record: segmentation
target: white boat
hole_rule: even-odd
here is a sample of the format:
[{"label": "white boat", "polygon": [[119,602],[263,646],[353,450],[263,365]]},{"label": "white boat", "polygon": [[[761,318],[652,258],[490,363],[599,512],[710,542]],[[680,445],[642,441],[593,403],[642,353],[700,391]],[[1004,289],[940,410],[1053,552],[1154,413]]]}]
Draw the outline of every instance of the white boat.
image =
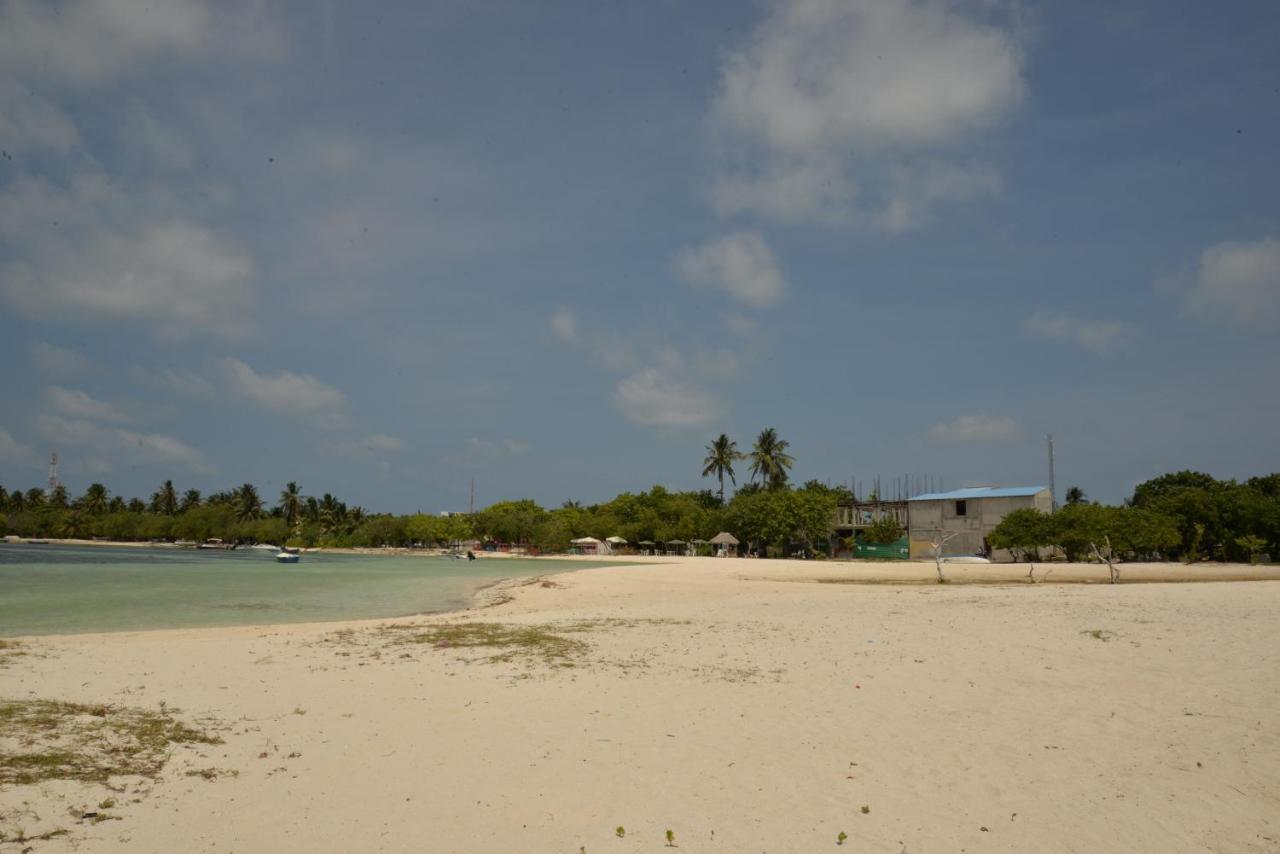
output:
[{"label": "white boat", "polygon": [[281,563],[294,564],[298,563],[300,559],[300,555],[299,554],[286,551],[280,551],[275,556],[276,561]]},{"label": "white boat", "polygon": [[957,556],[945,557],[941,559],[943,563],[968,564],[991,564],[990,560],[984,557],[978,556]]}]

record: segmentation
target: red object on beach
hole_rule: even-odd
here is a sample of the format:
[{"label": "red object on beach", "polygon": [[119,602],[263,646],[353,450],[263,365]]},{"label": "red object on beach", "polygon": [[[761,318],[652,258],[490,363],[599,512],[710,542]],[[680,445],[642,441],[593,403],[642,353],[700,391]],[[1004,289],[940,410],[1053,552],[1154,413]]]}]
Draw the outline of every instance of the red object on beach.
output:
[{"label": "red object on beach", "polygon": [[855,684],[855,688],[860,689],[860,684]]}]

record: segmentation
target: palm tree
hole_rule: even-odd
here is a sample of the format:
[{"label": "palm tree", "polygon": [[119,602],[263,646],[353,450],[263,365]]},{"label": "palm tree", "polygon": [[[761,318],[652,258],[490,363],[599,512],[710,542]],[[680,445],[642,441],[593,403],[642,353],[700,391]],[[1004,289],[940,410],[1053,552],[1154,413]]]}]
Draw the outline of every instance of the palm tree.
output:
[{"label": "palm tree", "polygon": [[1065,498],[1067,505],[1088,504],[1087,496],[1079,486],[1072,486],[1066,491]]},{"label": "palm tree", "polygon": [[108,503],[107,511],[112,514],[124,512],[126,509],[126,503],[122,496],[117,495],[112,497]]},{"label": "palm tree", "polygon": [[66,509],[68,506],[68,493],[66,487],[59,483],[49,494],[47,503],[51,506],[60,509]]},{"label": "palm tree", "polygon": [[786,453],[790,443],[779,438],[774,428],[767,428],[761,431],[749,456],[753,481],[756,477],[769,489],[780,489],[786,485],[789,470],[793,464],[794,458]]},{"label": "palm tree", "polygon": [[251,484],[246,483],[234,491],[234,502],[237,520],[241,522],[255,520],[261,518],[263,514],[263,505],[255,487]]},{"label": "palm tree", "polygon": [[104,484],[98,483],[92,483],[78,502],[85,512],[93,516],[101,515],[106,512],[108,505],[108,491]]},{"label": "palm tree", "polygon": [[146,511],[147,505],[139,498],[135,497],[130,500],[127,505],[127,509],[131,512],[140,514]]},{"label": "palm tree", "polygon": [[286,484],[286,488],[281,492],[278,506],[287,525],[291,530],[294,526],[302,506],[302,500],[299,487],[296,482],[291,481]]},{"label": "palm tree", "polygon": [[177,513],[178,503],[176,491],[171,480],[166,480],[158,491],[152,495],[151,511],[159,515],[173,516]]},{"label": "palm tree", "polygon": [[179,507],[179,512],[183,513],[201,506],[202,496],[200,490],[192,488],[186,491],[181,500]]},{"label": "palm tree", "polygon": [[45,505],[46,501],[46,496],[44,490],[34,487],[26,491],[25,498],[27,509],[32,510],[37,509]]},{"label": "palm tree", "polygon": [[344,521],[346,514],[346,507],[331,494],[325,492],[318,504],[318,514],[322,529],[326,532],[331,531]]},{"label": "palm tree", "polygon": [[15,489],[9,496],[6,509],[15,514],[23,512],[27,506],[26,498],[23,492],[19,489]]},{"label": "palm tree", "polygon": [[306,496],[303,502],[301,511],[304,520],[310,523],[315,523],[319,521],[320,517],[320,509],[318,500],[313,496]]},{"label": "palm tree", "polygon": [[744,458],[744,455],[737,451],[736,442],[730,440],[727,435],[723,433],[710,444],[706,446],[708,454],[704,461],[703,477],[714,475],[718,478],[720,503],[724,504],[724,488],[723,481],[726,473],[736,488],[736,474],[733,467],[733,463]]}]

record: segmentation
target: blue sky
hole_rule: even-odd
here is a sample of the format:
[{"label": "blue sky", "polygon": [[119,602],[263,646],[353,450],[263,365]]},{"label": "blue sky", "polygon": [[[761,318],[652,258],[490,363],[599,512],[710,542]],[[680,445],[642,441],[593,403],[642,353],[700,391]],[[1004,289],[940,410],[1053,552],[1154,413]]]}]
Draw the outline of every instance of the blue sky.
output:
[{"label": "blue sky", "polygon": [[508,498],[597,501],[654,484],[699,489],[703,445],[723,430],[745,447],[767,425],[791,442],[798,480],[928,474],[948,485],[1045,483],[1044,434],[1057,436],[1058,483],[1113,502],[1156,473],[1190,467],[1233,478],[1277,469],[1280,343],[1280,14],[1273,3],[1061,3],[792,0],[774,3],[287,3],[109,0],[52,3],[5,0],[0,6],[0,351],[6,370],[0,421],[0,485],[39,485],[52,448],[73,493],[97,479],[123,495],[149,494],[165,477],[209,492],[251,480],[271,496],[289,479],[377,511],[464,508],[473,476],[480,504]]}]

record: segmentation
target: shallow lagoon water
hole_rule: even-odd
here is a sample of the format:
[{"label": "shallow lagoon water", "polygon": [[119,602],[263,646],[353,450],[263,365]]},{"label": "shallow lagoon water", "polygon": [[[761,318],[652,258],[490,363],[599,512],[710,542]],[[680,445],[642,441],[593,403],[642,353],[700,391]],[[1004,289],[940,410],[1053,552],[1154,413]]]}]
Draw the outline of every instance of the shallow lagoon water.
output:
[{"label": "shallow lagoon water", "polygon": [[501,579],[609,565],[604,562],[559,561],[552,559],[481,559],[471,562],[423,556],[393,556],[308,553],[295,565],[277,563],[271,550],[207,551],[168,548],[4,544],[0,546],[0,636],[8,636],[287,623],[388,617],[465,608],[478,588]]}]

